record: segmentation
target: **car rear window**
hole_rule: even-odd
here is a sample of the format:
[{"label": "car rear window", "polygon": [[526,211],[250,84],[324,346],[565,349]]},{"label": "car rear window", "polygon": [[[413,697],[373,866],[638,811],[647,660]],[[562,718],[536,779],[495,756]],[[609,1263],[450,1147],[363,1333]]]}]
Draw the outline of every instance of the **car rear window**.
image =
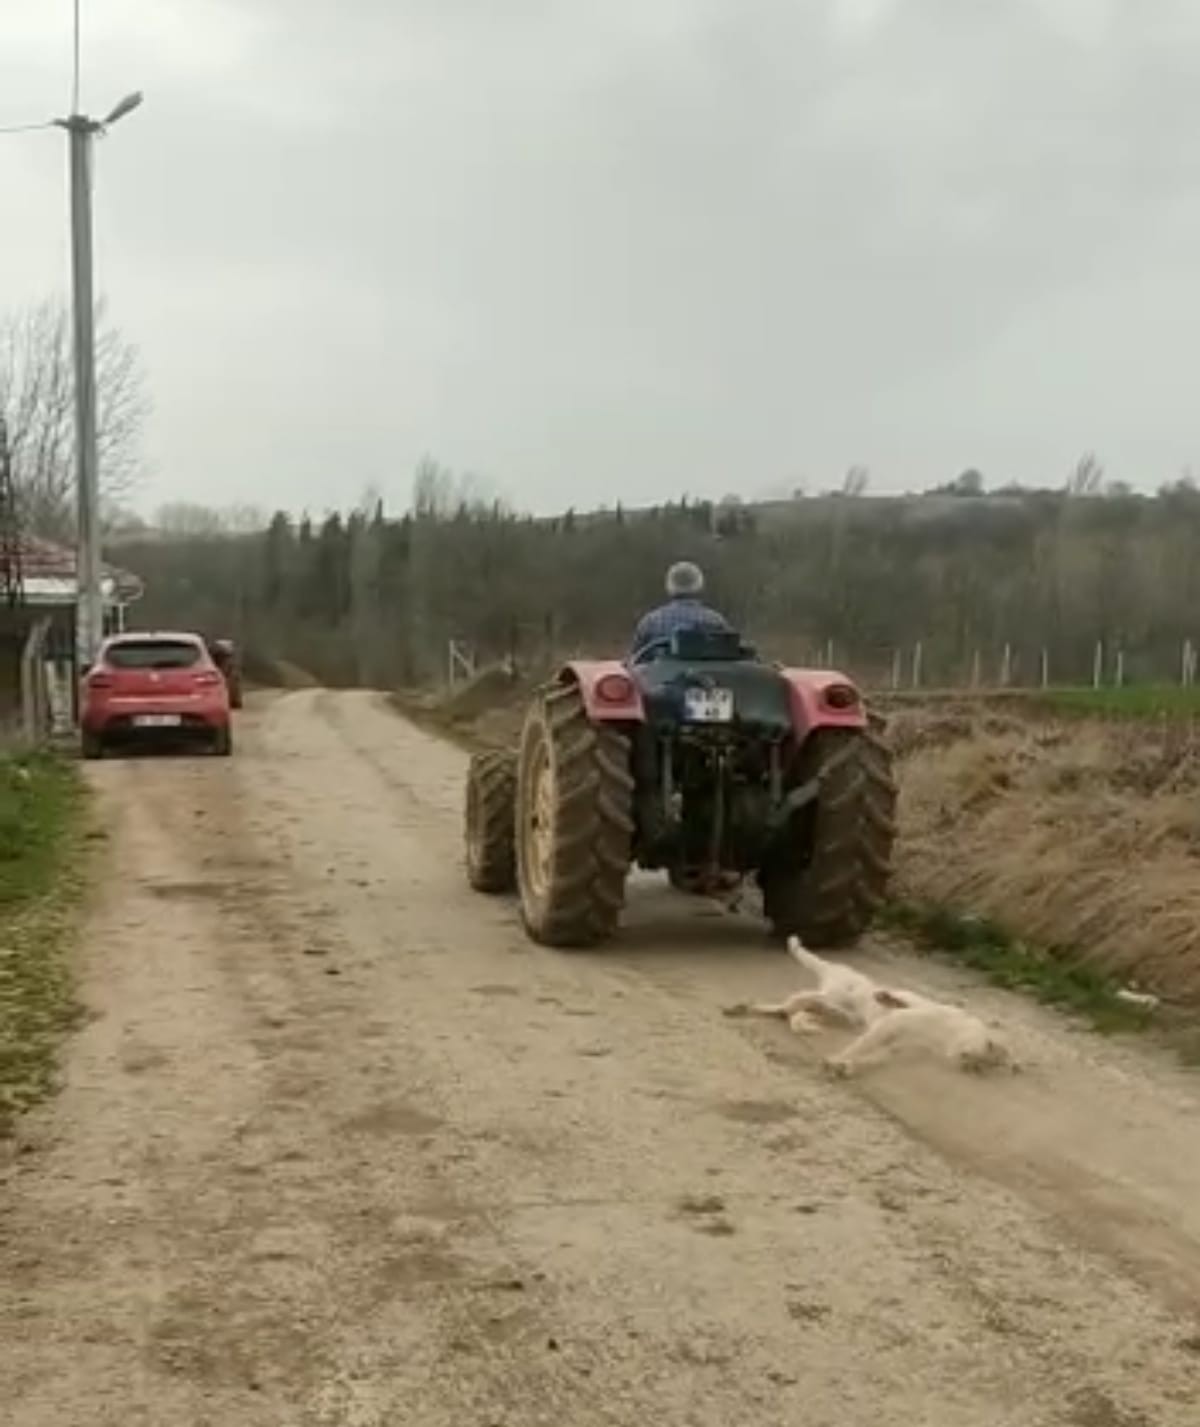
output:
[{"label": "car rear window", "polygon": [[110,646],[105,654],[105,660],[112,667],[118,669],[179,669],[191,667],[201,661],[201,650],[198,644],[183,640],[126,640]]}]

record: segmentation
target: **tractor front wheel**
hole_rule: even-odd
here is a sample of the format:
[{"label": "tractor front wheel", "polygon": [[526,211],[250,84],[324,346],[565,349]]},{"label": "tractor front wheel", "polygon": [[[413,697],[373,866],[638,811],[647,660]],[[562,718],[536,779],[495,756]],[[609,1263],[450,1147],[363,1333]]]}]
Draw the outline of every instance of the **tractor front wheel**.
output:
[{"label": "tractor front wheel", "polygon": [[578,686],[566,684],[542,690],[527,715],[519,751],[516,799],[516,868],[524,926],[535,941],[558,947],[585,947],[602,942],[615,932],[623,906],[625,885],[631,858],[634,780],[631,772],[629,739],[620,729],[590,723]]},{"label": "tractor front wheel", "polygon": [[465,822],[466,864],[468,882],[474,890],[490,894],[512,892],[516,882],[514,836],[514,817],[516,778],[516,756],[509,750],[496,750],[476,754],[471,758],[467,780]]},{"label": "tractor front wheel", "polygon": [[884,737],[882,720],[872,715],[866,728],[859,730],[823,729],[810,736],[797,761],[796,784],[816,779],[818,787],[815,803],[801,814],[790,836],[762,872],[764,909],[776,935],[796,934],[814,949],[852,945],[867,929],[885,900],[891,869],[897,795],[890,749]]}]

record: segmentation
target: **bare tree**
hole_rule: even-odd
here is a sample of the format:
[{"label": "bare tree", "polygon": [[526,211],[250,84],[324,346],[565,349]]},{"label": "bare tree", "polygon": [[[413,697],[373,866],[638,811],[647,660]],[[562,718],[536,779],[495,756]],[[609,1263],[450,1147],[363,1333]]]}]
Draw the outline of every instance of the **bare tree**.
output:
[{"label": "bare tree", "polygon": [[[8,421],[16,490],[23,525],[34,532],[53,537],[66,536],[73,526],[74,456],[73,366],[68,312],[57,302],[48,302],[0,315],[0,411]],[[141,436],[149,409],[142,369],[136,349],[105,321],[102,309],[97,313],[97,436],[101,489],[105,501],[117,502],[135,487],[142,472]]]},{"label": "bare tree", "polygon": [[866,466],[860,465],[852,465],[847,471],[843,481],[841,494],[850,497],[860,497],[866,494],[869,486],[869,472]]},{"label": "bare tree", "polygon": [[1094,496],[1102,493],[1105,481],[1105,470],[1093,451],[1081,456],[1068,478],[1066,487],[1067,493],[1073,496]]}]

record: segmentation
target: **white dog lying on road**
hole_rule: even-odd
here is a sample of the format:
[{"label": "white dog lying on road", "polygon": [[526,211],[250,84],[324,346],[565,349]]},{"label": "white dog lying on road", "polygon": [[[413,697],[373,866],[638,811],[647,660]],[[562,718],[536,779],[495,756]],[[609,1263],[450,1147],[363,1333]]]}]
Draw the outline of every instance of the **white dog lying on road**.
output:
[{"label": "white dog lying on road", "polygon": [[909,991],[882,987],[863,972],[843,964],[828,961],[805,949],[797,937],[790,937],[787,948],[794,959],[818,978],[816,988],[796,993],[780,1003],[754,1005],[749,1009],[756,1014],[785,1017],[794,1032],[807,1033],[819,1029],[819,1017],[863,1032],[826,1064],[835,1074],[850,1075],[900,1053],[915,1051],[938,1055],[967,1070],[979,1071],[1013,1064],[1006,1046],[980,1018],[965,1010]]},{"label": "white dog lying on road", "polygon": [[825,1063],[832,1072],[845,1076],[882,1062],[898,1052],[924,1052],[947,1059],[963,1070],[980,1072],[1003,1067],[1017,1069],[1006,1046],[980,1018],[961,1008],[903,992],[879,991],[876,996],[885,1012],[856,1039]]},{"label": "white dog lying on road", "polygon": [[849,966],[825,960],[805,948],[798,937],[790,936],[787,943],[789,953],[798,964],[815,975],[817,984],[814,988],[798,992],[778,1004],[756,1004],[749,1008],[754,1014],[783,1017],[788,1020],[793,1031],[804,1033],[819,1029],[818,1017],[858,1029],[868,1027],[887,1013],[887,1006],[878,1000],[879,986],[871,977]]}]

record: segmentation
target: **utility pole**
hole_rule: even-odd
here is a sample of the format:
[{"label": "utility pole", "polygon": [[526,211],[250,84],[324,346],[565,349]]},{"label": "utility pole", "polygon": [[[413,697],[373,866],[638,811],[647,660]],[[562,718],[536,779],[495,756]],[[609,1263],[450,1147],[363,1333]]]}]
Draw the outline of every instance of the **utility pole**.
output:
[{"label": "utility pole", "polygon": [[77,112],[54,123],[67,131],[69,142],[70,193],[77,505],[77,599],[76,644],[77,666],[81,672],[93,662],[103,635],[102,572],[100,534],[98,449],[97,444],[92,224],[92,159],[94,138],[141,104],[143,96],[139,91],[124,98],[101,122]]},{"label": "utility pole", "polygon": [[73,340],[76,448],[75,453],[77,497],[77,600],[76,635],[77,666],[81,672],[93,663],[103,634],[99,513],[99,487],[96,412],[91,179],[93,139],[101,125],[77,113],[62,122],[69,139],[70,203],[73,313]]}]

